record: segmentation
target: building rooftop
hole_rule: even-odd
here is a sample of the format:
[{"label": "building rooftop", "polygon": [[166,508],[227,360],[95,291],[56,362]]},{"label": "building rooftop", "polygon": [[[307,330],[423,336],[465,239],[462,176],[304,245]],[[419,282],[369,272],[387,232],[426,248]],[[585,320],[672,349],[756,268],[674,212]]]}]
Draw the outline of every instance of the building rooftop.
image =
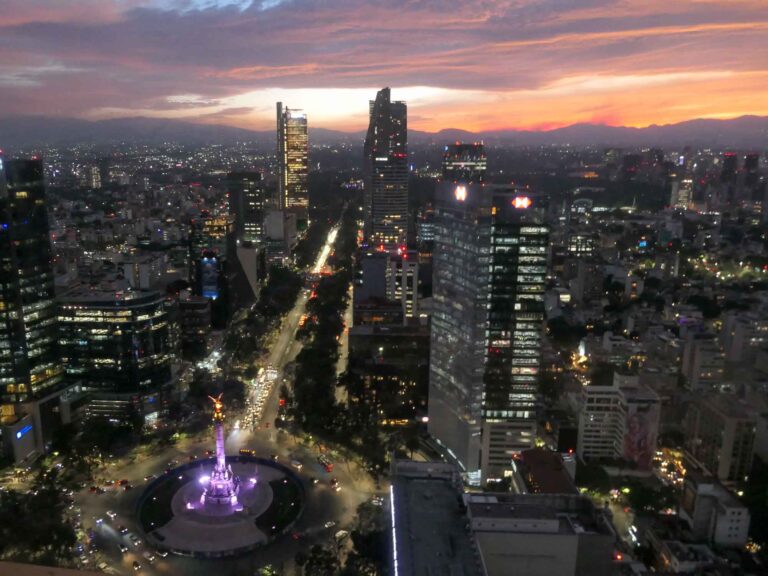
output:
[{"label": "building rooftop", "polygon": [[536,448],[523,451],[519,467],[531,492],[555,494],[577,494],[578,492],[563,462],[562,458],[557,452]]},{"label": "building rooftop", "polygon": [[727,417],[731,418],[749,420],[755,418],[749,410],[746,404],[741,401],[737,398],[729,394],[712,394],[701,400],[714,410]]},{"label": "building rooftop", "polygon": [[702,495],[714,498],[721,506],[729,508],[747,508],[741,500],[740,500],[717,479],[700,471],[695,469],[691,469],[686,472],[685,483],[692,483]]},{"label": "building rooftop", "polygon": [[421,474],[395,475],[391,490],[391,501],[397,549],[394,558],[399,576],[482,576],[479,558],[467,527],[467,519],[456,483],[437,470],[434,475],[423,467]]},{"label": "building rooftop", "polygon": [[61,296],[62,303],[67,304],[87,304],[91,305],[110,304],[117,305],[120,303],[135,302],[140,300],[160,298],[161,296],[159,292],[151,290],[139,290],[125,289],[109,290],[101,288],[94,288],[82,285],[68,291]]},{"label": "building rooftop", "polygon": [[[519,494],[505,493],[481,494],[467,493],[465,497],[469,515],[475,526],[477,520],[489,519],[530,520],[550,521],[552,528],[557,521],[556,529],[551,530],[563,534],[574,534],[591,533],[612,535],[613,531],[605,517],[595,507],[589,498],[576,494]],[[518,532],[542,532],[542,526],[531,524],[502,523],[490,530]]]}]

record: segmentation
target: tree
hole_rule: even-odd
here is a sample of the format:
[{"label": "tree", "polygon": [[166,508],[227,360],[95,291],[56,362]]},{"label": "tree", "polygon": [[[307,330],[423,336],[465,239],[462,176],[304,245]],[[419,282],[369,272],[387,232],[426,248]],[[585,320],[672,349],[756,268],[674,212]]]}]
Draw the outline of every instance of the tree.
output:
[{"label": "tree", "polygon": [[353,550],[348,556],[341,574],[343,576],[377,576],[380,572],[377,563],[370,559],[362,556]]},{"label": "tree", "polygon": [[339,569],[339,562],[335,553],[329,549],[315,544],[310,550],[306,564],[304,566],[304,576],[335,576]]},{"label": "tree", "polygon": [[581,339],[585,337],[587,333],[586,328],[582,325],[571,325],[564,317],[560,316],[549,321],[547,325],[548,333],[554,342],[563,347],[568,348],[572,348],[576,347]]},{"label": "tree", "polygon": [[420,437],[419,439],[418,431],[411,427],[407,429],[405,437],[405,447],[409,450],[411,460],[413,457],[413,453],[420,448]]},{"label": "tree", "polygon": [[89,453],[95,450],[103,452],[110,451],[120,444],[125,444],[135,439],[136,423],[132,422],[127,424],[114,424],[104,417],[95,417],[85,421],[80,434],[77,438],[75,442],[76,449],[85,453]]},{"label": "tree", "polygon": [[0,558],[52,565],[60,564],[71,559],[71,551],[76,541],[75,533],[64,514],[66,506],[58,482],[58,470],[41,470],[36,480],[32,490],[25,494],[12,491],[0,491]]},{"label": "tree", "polygon": [[601,465],[594,463],[588,463],[582,464],[580,463],[577,467],[575,481],[576,485],[600,493],[607,493],[611,487],[610,477]]}]

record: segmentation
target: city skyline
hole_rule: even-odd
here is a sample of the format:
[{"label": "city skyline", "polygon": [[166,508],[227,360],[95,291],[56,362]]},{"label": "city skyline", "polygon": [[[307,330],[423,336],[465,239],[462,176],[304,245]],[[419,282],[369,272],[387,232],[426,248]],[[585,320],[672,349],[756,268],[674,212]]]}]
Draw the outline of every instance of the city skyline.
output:
[{"label": "city skyline", "polygon": [[266,130],[272,123],[274,102],[281,99],[305,110],[316,126],[350,131],[365,128],[368,96],[381,86],[391,85],[395,98],[409,102],[411,128],[432,131],[447,128],[486,130],[511,128],[546,129],[582,122],[632,126],[670,123],[696,118],[729,118],[747,114],[768,115],[764,94],[768,86],[768,51],[761,39],[768,27],[768,14],[763,3],[751,0],[727,3],[694,0],[669,4],[631,0],[614,6],[598,0],[567,6],[555,2],[483,3],[396,5],[381,6],[351,1],[322,6],[293,2],[134,0],[130,2],[76,2],[63,6],[53,2],[12,0],[2,24],[4,40],[0,44],[6,62],[0,69],[0,101],[4,102],[3,116],[33,114],[94,119],[137,116],[172,118]]}]

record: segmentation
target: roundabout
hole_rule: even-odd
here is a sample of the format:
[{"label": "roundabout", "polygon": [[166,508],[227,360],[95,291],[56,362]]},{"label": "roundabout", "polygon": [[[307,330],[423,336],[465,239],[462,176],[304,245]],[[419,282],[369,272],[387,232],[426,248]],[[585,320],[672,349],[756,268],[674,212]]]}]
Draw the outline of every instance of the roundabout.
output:
[{"label": "roundabout", "polygon": [[216,457],[193,462],[170,470],[147,486],[137,504],[137,514],[140,525],[148,540],[158,548],[180,555],[203,557],[232,556],[245,553],[270,542],[290,528],[301,515],[304,507],[304,489],[300,480],[292,470],[273,461],[251,456],[228,457],[224,454],[223,429],[224,415],[219,397],[214,400],[214,425],[216,433]]}]

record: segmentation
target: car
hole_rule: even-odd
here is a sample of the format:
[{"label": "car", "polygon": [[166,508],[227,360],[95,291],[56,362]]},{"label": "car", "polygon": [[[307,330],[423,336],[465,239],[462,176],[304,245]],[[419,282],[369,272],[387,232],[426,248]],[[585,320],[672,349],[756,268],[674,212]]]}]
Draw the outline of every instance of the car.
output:
[{"label": "car", "polygon": [[114,511],[107,511],[106,514],[110,519],[114,520],[117,515]]},{"label": "car", "polygon": [[145,551],[142,555],[151,565],[156,559],[155,555],[151,552],[149,551]]},{"label": "car", "polygon": [[156,554],[161,557],[164,558],[168,556],[168,552],[164,550],[160,550],[156,551]]},{"label": "car", "polygon": [[132,565],[134,571],[138,571],[141,569],[141,565],[138,561],[134,561]]},{"label": "car", "polygon": [[377,497],[372,498],[370,502],[374,505],[377,506],[382,506],[383,504],[383,500],[382,498],[377,496]]},{"label": "car", "polygon": [[120,543],[119,546],[120,552],[124,554],[127,552],[128,552],[129,548],[124,544]]},{"label": "car", "polygon": [[95,521],[97,525],[99,525],[103,523],[104,519],[100,517],[95,520]]},{"label": "car", "polygon": [[123,525],[119,525],[118,528],[119,533],[124,535],[127,534],[128,534],[128,528]]},{"label": "car", "polygon": [[108,568],[108,564],[106,562],[102,561],[97,566],[101,571],[106,572]]},{"label": "car", "polygon": [[150,474],[146,476],[145,475],[144,479],[147,483],[148,482],[156,478],[156,477],[154,474]]},{"label": "car", "polygon": [[330,486],[333,487],[337,486],[338,484],[338,479],[334,477],[332,477],[329,482]]},{"label": "car", "polygon": [[128,485],[129,484],[129,480],[125,479],[123,479],[119,481],[119,485],[122,486]]},{"label": "car", "polygon": [[279,458],[277,454],[271,454],[271,459],[276,462],[280,459]]},{"label": "car", "polygon": [[132,489],[134,487],[130,484],[126,484],[122,486],[124,491],[128,491]]},{"label": "car", "polygon": [[310,480],[310,481],[312,485],[316,485],[319,483],[319,479],[315,477],[311,477]]},{"label": "car", "polygon": [[129,538],[132,544],[136,547],[137,547],[141,544],[141,540],[138,536],[131,534]]},{"label": "car", "polygon": [[296,460],[292,460],[291,462],[291,466],[292,466],[298,470],[301,470],[303,465],[302,464],[302,463]]},{"label": "car", "polygon": [[94,485],[93,485],[89,487],[89,492],[94,493],[96,493],[98,489],[98,487]]},{"label": "car", "polygon": [[333,527],[337,524],[336,523],[335,521],[329,521],[324,524],[324,528],[328,529]]},{"label": "car", "polygon": [[333,470],[333,463],[324,455],[320,455],[318,458],[319,463],[321,464],[326,472],[331,473]]}]

